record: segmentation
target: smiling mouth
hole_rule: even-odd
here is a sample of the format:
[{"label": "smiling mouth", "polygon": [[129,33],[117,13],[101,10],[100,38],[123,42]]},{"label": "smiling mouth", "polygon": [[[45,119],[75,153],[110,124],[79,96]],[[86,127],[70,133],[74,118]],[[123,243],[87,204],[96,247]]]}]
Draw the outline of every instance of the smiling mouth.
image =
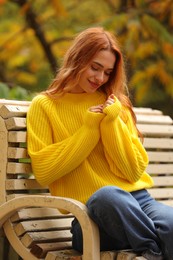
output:
[{"label": "smiling mouth", "polygon": [[94,88],[96,89],[99,88],[99,84],[95,83],[91,81],[89,81],[90,85]]}]

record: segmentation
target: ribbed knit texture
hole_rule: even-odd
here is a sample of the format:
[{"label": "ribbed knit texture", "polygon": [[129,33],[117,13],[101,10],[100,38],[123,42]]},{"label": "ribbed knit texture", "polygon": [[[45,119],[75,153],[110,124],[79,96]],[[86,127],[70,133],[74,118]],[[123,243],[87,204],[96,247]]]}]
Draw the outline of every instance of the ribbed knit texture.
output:
[{"label": "ribbed knit texture", "polygon": [[133,191],[145,188],[151,187],[153,183],[152,179],[145,171],[148,161],[148,156],[139,139],[135,130],[130,113],[126,108],[122,107],[121,103],[115,98],[115,103],[105,108],[103,113],[94,113],[89,111],[88,108],[105,102],[106,98],[104,94],[100,92],[96,92],[93,94],[84,93],[80,94],[68,93],[58,100],[53,100],[43,95],[39,95],[33,99],[27,117],[28,137],[28,151],[32,161],[33,170],[36,178],[41,185],[48,185],[52,195],[74,198],[85,203],[90,196],[98,189],[107,185],[115,185],[127,191]]}]

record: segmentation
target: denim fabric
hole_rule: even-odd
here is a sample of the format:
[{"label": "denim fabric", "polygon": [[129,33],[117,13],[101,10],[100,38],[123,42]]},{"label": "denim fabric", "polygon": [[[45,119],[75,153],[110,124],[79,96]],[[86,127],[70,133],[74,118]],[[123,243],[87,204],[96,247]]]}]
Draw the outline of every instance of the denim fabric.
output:
[{"label": "denim fabric", "polygon": [[162,254],[163,253],[158,253],[160,254],[152,252],[148,250],[148,251],[143,252],[142,255],[145,259],[150,260],[164,260],[165,259]]},{"label": "denim fabric", "polygon": [[[90,217],[97,223],[100,233],[100,237],[101,251],[106,250],[114,250],[131,249],[137,253],[150,252],[154,255],[158,255],[163,254],[167,260],[173,260],[173,208],[158,202],[154,200],[146,190],[142,190],[129,193],[115,186],[106,186],[95,192],[90,198],[86,204],[88,208]],[[77,250],[82,252],[82,234],[80,226],[76,218],[72,223],[72,227],[71,231],[73,235],[73,247]]]}]

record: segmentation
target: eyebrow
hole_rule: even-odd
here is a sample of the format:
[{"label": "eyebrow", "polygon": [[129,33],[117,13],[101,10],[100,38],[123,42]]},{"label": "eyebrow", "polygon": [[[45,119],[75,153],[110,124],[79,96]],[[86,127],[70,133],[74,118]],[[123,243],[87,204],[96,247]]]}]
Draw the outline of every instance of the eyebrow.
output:
[{"label": "eyebrow", "polygon": [[[98,62],[97,61],[93,61],[93,63],[94,63],[101,67],[102,68],[104,68],[104,66]],[[113,70],[113,68],[109,68],[106,70]]]}]

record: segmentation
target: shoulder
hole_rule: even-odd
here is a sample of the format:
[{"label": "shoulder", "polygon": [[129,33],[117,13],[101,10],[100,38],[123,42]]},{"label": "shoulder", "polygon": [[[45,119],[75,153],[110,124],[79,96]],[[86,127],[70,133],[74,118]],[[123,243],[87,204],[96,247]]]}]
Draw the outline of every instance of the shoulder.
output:
[{"label": "shoulder", "polygon": [[37,107],[37,108],[42,107],[42,108],[45,107],[50,106],[53,102],[53,100],[47,96],[43,94],[38,94],[40,95],[35,96],[32,101],[30,107],[30,108]]},{"label": "shoulder", "polygon": [[38,94],[40,95],[35,96],[32,101],[27,114],[29,115],[27,116],[32,115],[33,117],[36,113],[38,116],[38,114],[42,115],[45,114],[49,114],[50,110],[52,110],[53,100],[47,96],[43,94]]},{"label": "shoulder", "polygon": [[46,103],[52,100],[47,96],[43,94],[38,94],[38,95],[34,97],[31,103],[31,105],[34,104],[42,104],[46,102]]}]

